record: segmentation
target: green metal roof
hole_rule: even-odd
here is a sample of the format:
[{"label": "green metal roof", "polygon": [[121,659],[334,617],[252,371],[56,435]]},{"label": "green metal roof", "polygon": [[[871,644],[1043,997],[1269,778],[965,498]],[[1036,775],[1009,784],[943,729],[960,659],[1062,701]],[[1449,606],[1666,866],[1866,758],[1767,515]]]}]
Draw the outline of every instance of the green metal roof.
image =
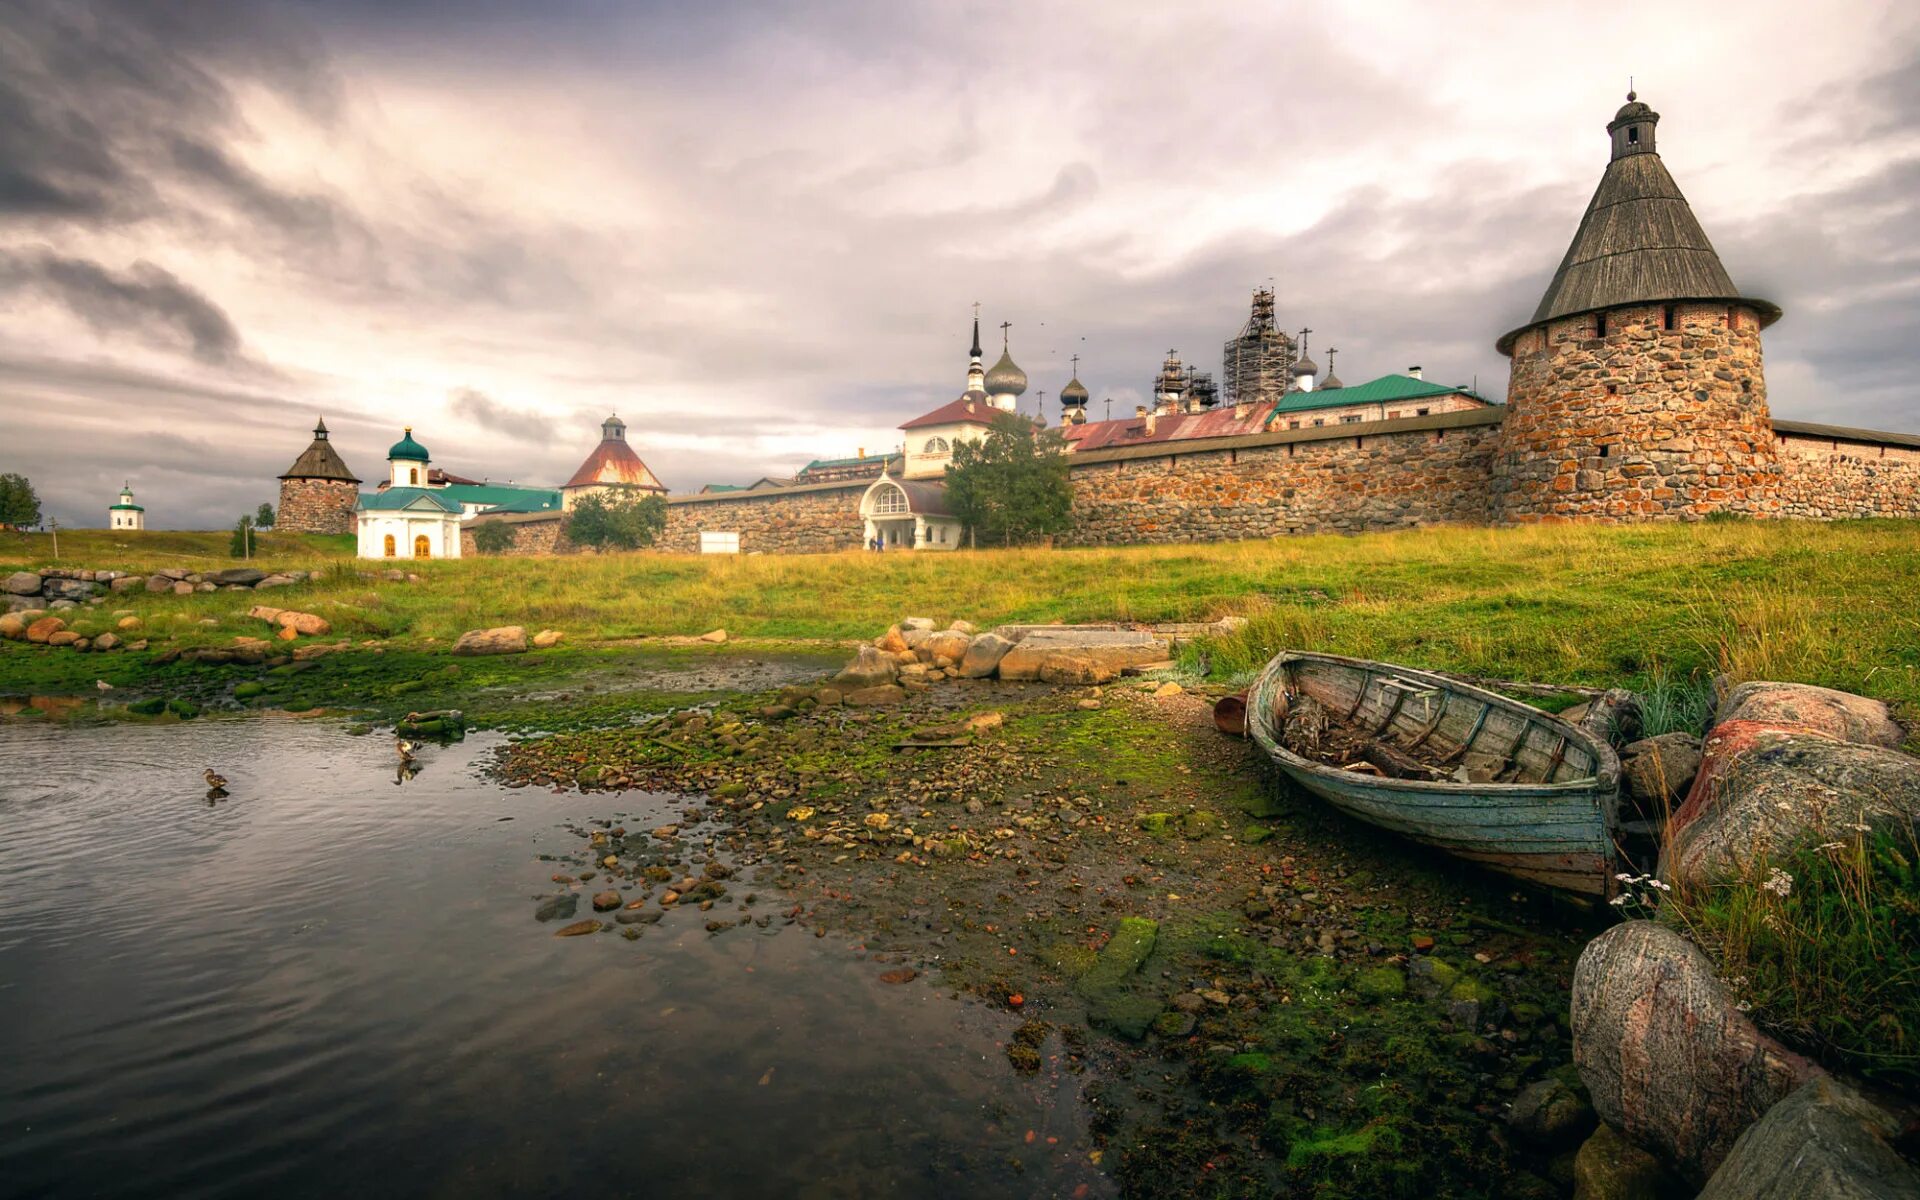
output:
[{"label": "green metal roof", "polygon": [[1274,407],[1273,416],[1312,410],[1368,404],[1415,401],[1445,395],[1462,394],[1481,399],[1468,388],[1443,385],[1401,374],[1388,374],[1365,383],[1333,389],[1318,389],[1287,394]]},{"label": "green metal roof", "polygon": [[115,504],[110,506],[110,511],[118,510],[133,511],[144,511],[143,507],[136,504]]},{"label": "green metal roof", "polygon": [[809,471],[823,468],[859,465],[876,462],[891,463],[899,458],[898,454],[888,453],[889,454],[811,461],[803,470]]},{"label": "green metal roof", "polygon": [[517,498],[502,501],[482,510],[482,513],[518,513],[561,512],[563,505],[559,492],[530,490]]},{"label": "green metal roof", "polygon": [[559,490],[502,484],[451,484],[434,491],[463,505],[477,505],[490,508],[516,505],[506,511],[538,511],[544,508],[558,509],[562,504]]},{"label": "green metal roof", "polygon": [[744,485],[724,484],[706,484],[699,490],[704,494],[713,494],[748,490]]},{"label": "green metal roof", "polygon": [[429,455],[427,449],[412,438],[410,426],[403,435],[402,439],[391,446],[387,456],[390,460],[396,459],[429,462]]},{"label": "green metal roof", "polygon": [[431,508],[443,512],[457,515],[462,511],[458,503],[443,496],[441,492],[448,489],[429,489],[410,487],[395,487],[383,491],[361,494],[356,504],[356,511],[397,511],[422,507]]}]

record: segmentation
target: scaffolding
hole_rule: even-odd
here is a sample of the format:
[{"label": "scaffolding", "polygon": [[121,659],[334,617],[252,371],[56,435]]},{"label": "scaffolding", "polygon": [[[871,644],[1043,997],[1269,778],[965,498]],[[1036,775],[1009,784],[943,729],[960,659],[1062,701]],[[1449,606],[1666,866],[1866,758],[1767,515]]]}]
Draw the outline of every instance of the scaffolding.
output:
[{"label": "scaffolding", "polygon": [[1238,335],[1225,343],[1223,350],[1223,402],[1229,405],[1273,403],[1282,398],[1289,388],[1296,351],[1294,340],[1276,327],[1274,289],[1258,288],[1253,294],[1250,317]]}]

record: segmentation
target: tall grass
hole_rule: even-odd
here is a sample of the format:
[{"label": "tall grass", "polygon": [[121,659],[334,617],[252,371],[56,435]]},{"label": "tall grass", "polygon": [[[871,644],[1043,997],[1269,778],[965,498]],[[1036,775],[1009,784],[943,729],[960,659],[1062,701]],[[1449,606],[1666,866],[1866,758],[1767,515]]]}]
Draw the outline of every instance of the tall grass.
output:
[{"label": "tall grass", "polygon": [[[422,577],[420,585],[384,583],[365,574],[385,564],[340,558],[337,545],[288,543],[285,566],[330,567],[317,583],[275,593],[269,603],[312,608],[344,628],[423,643],[451,639],[468,628],[509,623],[554,626],[581,640],[696,633],[722,626],[738,637],[864,639],[906,614],[976,621],[1198,621],[1236,613],[1251,618],[1245,631],[1195,647],[1191,661],[1219,680],[1243,676],[1284,646],[1321,649],[1491,677],[1590,685],[1702,684],[1717,672],[1826,684],[1909,704],[1920,702],[1920,616],[1912,606],[1913,580],[1920,577],[1920,523],[1880,521],[1826,524],[1752,521],[1631,527],[1444,528],[1352,537],[1320,536],[1219,544],[1088,549],[789,556],[696,557],[646,553],[537,559],[493,558],[403,563]],[[249,628],[242,613],[257,600],[244,592],[177,597],[139,592],[113,599],[157,628],[186,637],[226,637]],[[222,535],[157,534],[166,549],[149,553],[140,541],[101,532],[83,558],[63,534],[63,561],[135,570],[180,565],[197,536],[205,565],[228,565]],[[38,566],[45,546],[0,537],[0,556]]]},{"label": "tall grass", "polygon": [[1913,832],[1870,834],[1859,828],[1842,839],[1799,851],[1766,878],[1676,889],[1662,916],[1678,924],[1719,964],[1721,977],[1762,1026],[1829,1063],[1910,1092],[1920,1090],[1920,847]]}]

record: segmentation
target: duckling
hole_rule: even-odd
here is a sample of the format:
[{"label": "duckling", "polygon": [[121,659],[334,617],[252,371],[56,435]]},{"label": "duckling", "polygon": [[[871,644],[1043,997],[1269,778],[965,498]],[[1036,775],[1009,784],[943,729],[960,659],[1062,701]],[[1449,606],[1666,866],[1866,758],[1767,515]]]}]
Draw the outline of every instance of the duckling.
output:
[{"label": "duckling", "polygon": [[215,790],[221,790],[225,788],[228,782],[226,778],[215,772],[212,768],[208,767],[204,771],[203,776],[209,788]]},{"label": "duckling", "polygon": [[395,748],[402,763],[411,763],[415,761],[414,751],[418,748],[416,743],[409,741],[404,738],[396,738]]},{"label": "duckling", "polygon": [[113,690],[113,685],[102,679],[96,679],[96,689],[103,692]]}]

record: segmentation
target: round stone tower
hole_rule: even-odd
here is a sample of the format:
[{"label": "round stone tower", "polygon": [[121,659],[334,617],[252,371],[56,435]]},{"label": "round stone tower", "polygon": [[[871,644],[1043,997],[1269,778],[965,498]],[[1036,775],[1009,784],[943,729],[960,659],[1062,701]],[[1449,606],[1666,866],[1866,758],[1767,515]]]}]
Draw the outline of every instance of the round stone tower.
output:
[{"label": "round stone tower", "polygon": [[1530,322],[1498,339],[1497,348],[1512,359],[1507,408],[1492,472],[1497,516],[1511,522],[1574,520],[1623,521],[1697,519],[1713,512],[1768,513],[1776,507],[1778,474],[1764,379],[1760,331],[1781,315],[1771,302],[1741,296],[1654,148],[1658,115],[1632,94],[1609,125],[1611,160],[1564,258]]},{"label": "round stone tower", "polygon": [[324,420],[319,420],[314,430],[313,440],[309,446],[280,478],[280,495],[275,527],[280,531],[331,534],[350,534],[356,531],[355,508],[360,480],[353,476],[331,444]]}]

